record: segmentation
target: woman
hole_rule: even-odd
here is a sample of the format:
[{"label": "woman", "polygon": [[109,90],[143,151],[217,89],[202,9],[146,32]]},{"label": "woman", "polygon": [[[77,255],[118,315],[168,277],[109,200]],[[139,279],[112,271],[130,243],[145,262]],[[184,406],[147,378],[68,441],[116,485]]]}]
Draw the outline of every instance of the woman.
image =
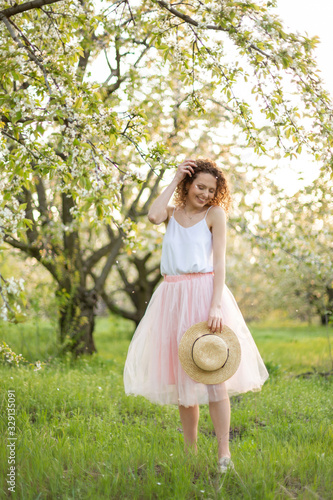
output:
[{"label": "woman", "polygon": [[[218,465],[222,473],[233,467],[229,447],[230,409],[229,396],[253,390],[259,390],[268,377],[268,373],[233,296],[225,284],[226,218],[230,203],[230,194],[224,174],[212,160],[187,160],[180,164],[173,180],[154,202],[149,210],[148,217],[153,224],[167,223],[162,249],[161,270],[164,280],[154,293],[130,344],[124,370],[124,384],[126,394],[142,395],[153,402],[161,404],[178,404],[186,449],[192,447],[196,450],[199,415],[199,404],[208,404],[218,443]],[[194,381],[183,371],[178,358],[178,346],[184,332],[194,324],[206,320],[211,332],[220,332],[224,323],[236,333],[241,346],[242,355],[239,367],[234,375],[224,383],[213,385],[205,385]],[[167,205],[175,192],[175,206]]]}]

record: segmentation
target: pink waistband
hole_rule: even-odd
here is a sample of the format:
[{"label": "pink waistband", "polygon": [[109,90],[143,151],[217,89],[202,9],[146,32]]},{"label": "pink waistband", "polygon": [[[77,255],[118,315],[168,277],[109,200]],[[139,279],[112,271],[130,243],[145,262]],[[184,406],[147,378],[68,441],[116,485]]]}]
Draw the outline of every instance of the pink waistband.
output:
[{"label": "pink waistband", "polygon": [[171,282],[175,282],[185,280],[189,280],[205,276],[212,275],[215,273],[213,272],[209,272],[207,273],[193,273],[177,275],[164,275],[164,281]]}]

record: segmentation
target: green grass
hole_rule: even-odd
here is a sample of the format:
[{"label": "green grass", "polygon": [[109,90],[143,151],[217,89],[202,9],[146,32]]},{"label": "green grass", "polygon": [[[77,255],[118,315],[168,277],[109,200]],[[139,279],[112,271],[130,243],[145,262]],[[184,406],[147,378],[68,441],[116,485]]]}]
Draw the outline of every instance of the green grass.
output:
[{"label": "green grass", "polygon": [[[9,497],[6,480],[8,454],[6,424],[7,389],[15,389],[17,437],[16,446],[16,498],[29,499],[280,499],[288,498],[332,499],[333,442],[332,417],[332,379],[315,374],[307,378],[295,376],[308,371],[326,372],[330,369],[328,346],[325,328],[298,326],[279,328],[252,326],[254,337],[272,375],[260,393],[249,393],[232,399],[232,432],[231,451],[236,470],[221,479],[216,472],[217,446],[207,406],[201,406],[197,456],[185,456],[177,407],[153,405],[141,397],[126,397],[123,392],[122,372],[132,327],[130,323],[117,319],[98,319],[96,335],[97,354],[74,361],[69,358],[54,361],[38,372],[24,367],[0,367],[1,395],[0,498]],[[41,323],[36,338],[36,325],[3,325],[2,336],[12,349],[32,361],[47,359],[54,345],[54,334],[50,325]]]},{"label": "green grass", "polygon": [[332,355],[333,353],[333,329],[319,326],[309,326],[299,325],[291,327],[268,327],[252,326],[256,341],[260,347],[260,351],[265,361],[269,365],[278,365],[281,370],[287,373],[297,374],[309,371],[319,371],[324,372],[332,369],[332,360],[330,359],[328,339],[328,334],[332,345]]}]

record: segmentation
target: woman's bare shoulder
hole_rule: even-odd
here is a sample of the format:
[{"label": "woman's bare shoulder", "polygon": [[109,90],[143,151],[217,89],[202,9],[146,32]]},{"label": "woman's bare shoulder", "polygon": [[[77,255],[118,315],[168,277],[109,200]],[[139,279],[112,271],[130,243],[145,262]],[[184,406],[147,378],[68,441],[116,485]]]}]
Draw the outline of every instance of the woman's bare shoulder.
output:
[{"label": "woman's bare shoulder", "polygon": [[226,212],[221,206],[215,205],[210,208],[206,218],[208,226],[211,229],[213,225],[218,224],[216,225],[223,224],[224,226],[226,219]]},{"label": "woman's bare shoulder", "polygon": [[209,217],[213,219],[221,219],[226,218],[226,213],[224,209],[220,206],[216,205],[213,205],[209,210],[208,215],[207,213],[207,218]]}]

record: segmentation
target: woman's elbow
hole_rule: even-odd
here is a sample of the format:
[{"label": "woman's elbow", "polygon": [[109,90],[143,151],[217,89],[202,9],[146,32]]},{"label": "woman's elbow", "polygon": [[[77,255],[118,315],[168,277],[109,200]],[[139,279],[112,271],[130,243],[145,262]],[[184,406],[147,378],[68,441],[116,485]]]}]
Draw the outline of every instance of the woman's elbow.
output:
[{"label": "woman's elbow", "polygon": [[167,211],[164,212],[166,213],[156,213],[148,211],[148,220],[153,224],[158,225],[165,221],[167,219],[168,215]]},{"label": "woman's elbow", "polygon": [[157,225],[162,224],[160,223],[164,221],[160,219],[162,218],[157,216],[158,215],[148,213],[148,220],[153,224]]},{"label": "woman's elbow", "polygon": [[155,215],[151,214],[148,213],[148,219],[151,223],[156,224],[157,224],[157,219]]}]

